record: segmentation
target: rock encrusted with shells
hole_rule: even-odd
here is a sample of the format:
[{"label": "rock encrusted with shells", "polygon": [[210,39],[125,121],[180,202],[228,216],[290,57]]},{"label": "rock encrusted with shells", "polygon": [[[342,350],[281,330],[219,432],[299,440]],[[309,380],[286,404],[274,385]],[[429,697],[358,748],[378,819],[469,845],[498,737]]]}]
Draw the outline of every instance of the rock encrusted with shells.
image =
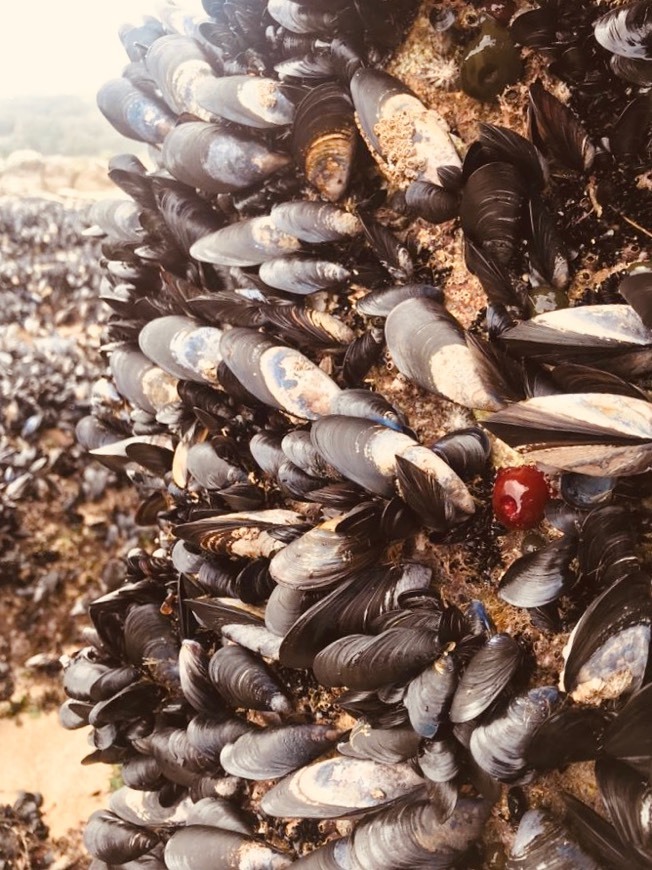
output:
[{"label": "rock encrusted with shells", "polygon": [[[649,169],[650,103],[644,78],[652,34],[652,8],[647,0],[605,12],[589,2],[574,16],[551,1],[512,19],[510,3],[483,4],[477,32],[466,32],[470,3],[429,10],[446,61],[465,40],[460,82],[470,97],[489,101],[523,72],[516,42],[541,52],[552,67],[529,87],[529,138],[504,125],[484,123],[464,147],[449,121],[384,67],[413,19],[427,21],[414,2],[203,1],[204,15],[184,15],[173,5],[120,34],[131,63],[99,93],[99,107],[118,130],[152,146],[153,172],[131,154],[113,158],[108,174],[129,197],[96,208],[106,259],[104,297],[114,310],[107,348],[116,388],[130,408],[130,427],[106,405],[79,426],[79,439],[99,461],[130,473],[144,494],[138,521],[160,526],[160,550],[129,555],[125,584],[91,604],[89,642],[65,670],[64,726],[93,725],[94,761],[121,762],[125,784],[89,822],[84,839],[97,867],[255,867],[374,868],[477,866],[505,782],[519,827],[506,867],[644,867],[652,860],[649,781],[651,692],[648,662],[652,616],[652,576],[640,538],[648,520],[642,496],[652,467],[652,275],[646,257],[618,283],[579,298],[574,195],[586,187],[597,211],[622,162],[641,177]],[[442,568],[446,552],[497,540],[485,503],[493,470],[509,444],[546,472],[557,497],[547,507],[547,538],[508,564],[496,590]],[[610,819],[568,793],[564,821],[557,805],[527,810],[519,796],[545,772],[590,759]],[[464,261],[483,289],[486,312],[462,312],[444,272],[433,275],[430,249],[415,249],[412,226],[453,240],[458,218]],[[548,84],[553,73],[577,87],[580,107],[597,89],[623,97],[600,46],[637,67],[611,60],[611,69],[637,86],[602,142]],[[532,653],[573,626],[561,675]],[[644,203],[609,231],[619,245],[646,232]],[[417,434],[423,410],[448,409],[433,444]],[[386,346],[399,380],[378,377],[375,391],[365,387]],[[534,627],[514,631],[505,613],[491,614],[502,601]],[[613,250],[605,278],[622,273]]]}]

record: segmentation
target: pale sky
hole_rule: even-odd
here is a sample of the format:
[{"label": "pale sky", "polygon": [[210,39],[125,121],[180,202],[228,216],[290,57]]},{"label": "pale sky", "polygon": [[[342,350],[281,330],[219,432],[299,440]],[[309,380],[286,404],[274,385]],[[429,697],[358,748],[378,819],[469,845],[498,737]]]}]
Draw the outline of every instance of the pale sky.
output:
[{"label": "pale sky", "polygon": [[[117,35],[120,25],[125,22],[140,24],[144,15],[155,15],[162,0],[0,0],[3,6],[0,30],[0,98],[15,96],[74,94],[94,96],[102,83],[110,78],[119,76],[128,59]],[[182,0],[182,4],[202,14],[201,0]]]}]

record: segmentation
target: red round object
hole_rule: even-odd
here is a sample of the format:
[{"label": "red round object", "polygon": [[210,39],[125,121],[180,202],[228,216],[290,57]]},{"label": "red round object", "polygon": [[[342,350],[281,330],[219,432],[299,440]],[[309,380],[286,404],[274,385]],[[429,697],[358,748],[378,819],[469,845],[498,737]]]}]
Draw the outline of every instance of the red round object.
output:
[{"label": "red round object", "polygon": [[501,469],[495,479],[492,501],[493,509],[498,520],[504,525],[510,528],[525,529],[535,527],[543,518],[545,506],[549,497],[549,490],[544,474],[532,466],[521,466]]}]

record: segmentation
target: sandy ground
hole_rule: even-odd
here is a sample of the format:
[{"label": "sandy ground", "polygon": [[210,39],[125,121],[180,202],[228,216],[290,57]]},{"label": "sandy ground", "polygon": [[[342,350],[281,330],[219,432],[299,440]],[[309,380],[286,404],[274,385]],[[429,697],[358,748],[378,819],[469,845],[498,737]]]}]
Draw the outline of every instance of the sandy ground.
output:
[{"label": "sandy ground", "polygon": [[106,805],[111,769],[104,765],[81,766],[80,761],[90,751],[87,739],[88,729],[67,732],[59,726],[56,712],[37,712],[10,719],[0,719],[0,769],[2,773],[0,803],[13,803],[18,791],[41,792],[44,799],[44,818],[53,838],[59,838],[80,827],[92,812]]}]

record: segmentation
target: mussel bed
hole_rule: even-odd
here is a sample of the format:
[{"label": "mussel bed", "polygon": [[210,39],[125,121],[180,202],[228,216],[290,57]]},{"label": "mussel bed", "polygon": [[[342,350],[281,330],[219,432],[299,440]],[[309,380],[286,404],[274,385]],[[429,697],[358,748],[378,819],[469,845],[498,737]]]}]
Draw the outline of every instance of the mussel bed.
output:
[{"label": "mussel bed", "polygon": [[[97,867],[243,867],[396,868],[405,867],[650,866],[649,761],[651,592],[648,493],[652,465],[650,203],[649,4],[543,3],[532,11],[511,3],[313,3],[203,0],[204,17],[183,16],[170,2],[156,18],[120,33],[131,62],[119,84],[103,90],[99,107],[119,131],[148,144],[157,168],[148,172],[133,154],[113,158],[108,174],[132,199],[95,210],[108,275],[102,295],[113,309],[105,345],[116,391],[77,427],[79,439],[101,463],[130,474],[143,499],[136,520],[158,528],[156,546],[127,554],[124,584],[91,604],[88,642],[65,671],[64,726],[94,726],[91,761],[122,762],[125,785],[88,824],[84,839]],[[504,529],[492,514],[491,496],[497,468],[536,463],[551,489],[544,522],[530,531]]]}]

